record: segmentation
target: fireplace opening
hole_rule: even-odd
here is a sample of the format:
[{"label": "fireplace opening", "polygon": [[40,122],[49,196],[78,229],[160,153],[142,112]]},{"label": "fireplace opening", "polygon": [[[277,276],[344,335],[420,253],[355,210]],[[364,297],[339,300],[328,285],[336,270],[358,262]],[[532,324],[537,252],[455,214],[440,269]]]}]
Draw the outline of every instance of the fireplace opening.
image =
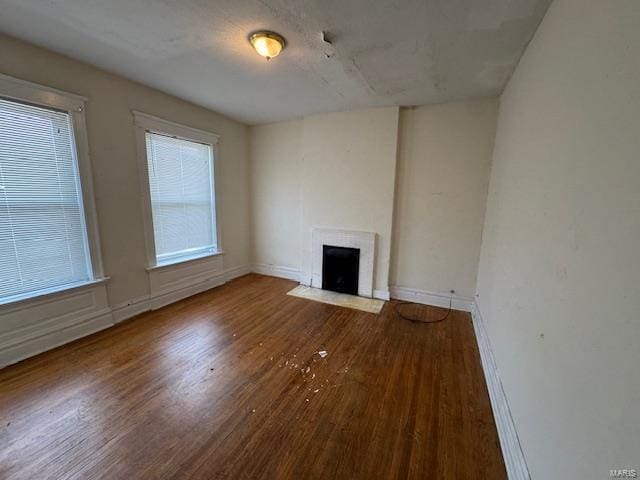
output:
[{"label": "fireplace opening", "polygon": [[359,260],[360,258],[360,249],[356,248],[352,248],[323,245],[322,280],[322,289],[354,295],[358,295]]}]

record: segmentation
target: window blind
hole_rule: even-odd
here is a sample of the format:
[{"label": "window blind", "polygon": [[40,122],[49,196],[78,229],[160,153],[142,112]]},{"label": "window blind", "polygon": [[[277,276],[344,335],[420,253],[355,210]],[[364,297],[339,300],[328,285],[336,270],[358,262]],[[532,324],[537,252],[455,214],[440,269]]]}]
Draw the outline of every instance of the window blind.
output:
[{"label": "window blind", "polygon": [[88,281],[92,277],[72,125],[68,113],[0,98],[0,302],[67,285]]},{"label": "window blind", "polygon": [[200,143],[176,138],[152,132],[146,132],[146,139],[153,225],[157,263],[161,264],[183,257],[196,256],[203,253],[216,251],[214,194],[213,193],[213,160],[211,146]]}]

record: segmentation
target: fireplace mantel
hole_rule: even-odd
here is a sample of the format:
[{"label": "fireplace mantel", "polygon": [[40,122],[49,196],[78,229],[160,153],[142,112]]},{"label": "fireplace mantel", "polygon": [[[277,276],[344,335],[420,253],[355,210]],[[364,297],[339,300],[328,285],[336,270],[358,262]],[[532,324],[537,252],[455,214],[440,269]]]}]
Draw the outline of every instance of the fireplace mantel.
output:
[{"label": "fireplace mantel", "polygon": [[355,248],[360,249],[360,257],[358,281],[358,295],[369,298],[373,297],[373,283],[376,233],[313,227],[312,232],[312,247],[311,251],[312,259],[312,264],[311,286],[319,288],[322,288],[322,271],[323,245],[330,245],[340,247]]}]

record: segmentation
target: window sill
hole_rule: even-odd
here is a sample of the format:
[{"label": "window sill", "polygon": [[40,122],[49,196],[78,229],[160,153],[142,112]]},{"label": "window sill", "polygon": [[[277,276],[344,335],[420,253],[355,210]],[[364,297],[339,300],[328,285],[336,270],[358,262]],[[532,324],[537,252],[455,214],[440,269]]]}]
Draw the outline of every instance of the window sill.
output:
[{"label": "window sill", "polygon": [[218,251],[214,252],[208,252],[172,259],[162,263],[151,266],[146,269],[149,272],[161,269],[203,259],[222,255],[225,253],[222,251]]},{"label": "window sill", "polygon": [[60,294],[79,289],[106,284],[110,277],[105,277],[101,278],[83,282],[64,285],[27,294],[18,295],[4,299],[0,299],[0,308],[5,307],[17,306],[22,304],[26,304]]}]

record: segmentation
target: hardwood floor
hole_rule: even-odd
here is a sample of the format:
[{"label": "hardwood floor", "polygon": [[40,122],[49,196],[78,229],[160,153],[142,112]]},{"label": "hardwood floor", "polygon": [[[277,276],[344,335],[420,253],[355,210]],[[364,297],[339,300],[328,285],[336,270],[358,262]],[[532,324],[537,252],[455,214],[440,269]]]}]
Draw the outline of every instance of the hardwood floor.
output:
[{"label": "hardwood floor", "polygon": [[[506,479],[506,475],[470,318],[467,313],[455,312],[445,321],[437,324],[412,323],[397,317],[388,302],[379,316],[285,295],[296,283],[271,277],[248,275],[215,289],[134,319],[0,371],[0,479],[170,479],[175,478],[222,479]],[[439,316],[441,309],[420,306],[424,312]],[[316,353],[321,350],[329,352],[325,359]]]}]

